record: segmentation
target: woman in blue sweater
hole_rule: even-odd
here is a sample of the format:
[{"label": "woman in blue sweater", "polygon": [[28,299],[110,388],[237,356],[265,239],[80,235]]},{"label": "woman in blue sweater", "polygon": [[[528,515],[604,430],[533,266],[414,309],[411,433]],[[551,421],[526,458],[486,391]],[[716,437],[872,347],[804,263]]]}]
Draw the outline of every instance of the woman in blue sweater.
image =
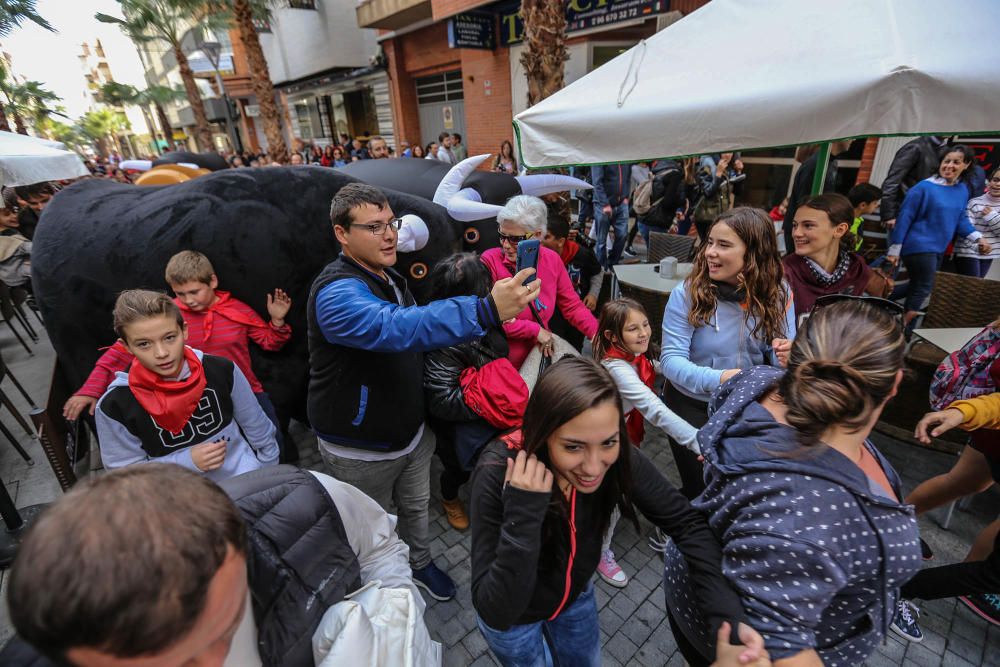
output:
[{"label": "woman in blue sweater", "polygon": [[[670,294],[663,319],[661,361],[663,374],[668,381],[664,389],[664,401],[672,411],[697,429],[707,421],[707,402],[713,390],[742,370],[757,365],[775,363],[771,341],[795,337],[795,317],[791,292],[784,279],[773,223],[763,210],[746,207],[738,207],[719,216],[708,231],[706,242],[700,246],[691,275]],[[671,448],[683,482],[682,494],[693,499],[704,487],[702,468],[695,454],[671,439]]]},{"label": "woman in blue sweater", "polygon": [[905,306],[904,325],[908,325],[916,316],[933,289],[936,273],[940,266],[945,250],[956,236],[978,244],[980,254],[988,254],[992,247],[971,224],[966,211],[970,192],[963,182],[963,176],[974,162],[973,150],[963,145],[944,146],[937,175],[921,181],[907,192],[889,238],[888,260],[895,265],[901,256],[909,277]]}]

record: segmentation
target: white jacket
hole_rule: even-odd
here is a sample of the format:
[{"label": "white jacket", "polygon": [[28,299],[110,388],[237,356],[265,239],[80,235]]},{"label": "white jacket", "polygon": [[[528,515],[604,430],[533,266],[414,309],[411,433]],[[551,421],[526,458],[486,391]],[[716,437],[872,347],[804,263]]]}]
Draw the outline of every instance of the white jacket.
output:
[{"label": "white jacket", "polygon": [[701,452],[696,438],[697,430],[669,409],[652,390],[643,383],[635,369],[628,361],[621,359],[604,359],[601,363],[611,374],[622,396],[623,410],[626,414],[633,409],[638,409],[645,419],[665,432],[680,444],[697,454]]}]

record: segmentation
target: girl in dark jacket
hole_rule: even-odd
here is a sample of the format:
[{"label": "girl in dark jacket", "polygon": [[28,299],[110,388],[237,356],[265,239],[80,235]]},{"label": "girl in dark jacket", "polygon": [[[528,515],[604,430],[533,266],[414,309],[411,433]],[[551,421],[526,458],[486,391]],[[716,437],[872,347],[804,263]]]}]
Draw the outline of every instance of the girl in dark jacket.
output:
[{"label": "girl in dark jacket", "polygon": [[[429,413],[429,423],[437,438],[437,453],[444,467],[440,479],[443,507],[449,524],[457,530],[467,530],[469,521],[458,495],[459,488],[467,481],[480,450],[501,431],[469,407],[462,382],[464,372],[468,369],[478,369],[507,357],[509,349],[503,329],[495,328],[479,339],[459,345],[431,351],[425,355],[424,389]],[[473,253],[460,253],[448,257],[436,264],[431,274],[432,296],[433,300],[472,295],[487,297],[493,281],[486,266]],[[517,374],[511,365],[510,372]]]},{"label": "girl in dark jacket", "polygon": [[[709,422],[698,432],[709,486],[692,504],[704,513],[723,544],[723,568],[740,591],[749,623],[761,633],[776,667],[847,666],[863,664],[890,626],[901,586],[921,568],[915,508],[902,502],[899,476],[867,438],[902,377],[905,344],[898,318],[860,297],[834,295],[822,297],[793,342],[787,371],[761,365],[744,371],[712,393]],[[669,546],[666,553],[665,589],[671,626],[687,641],[678,641],[687,662],[694,667],[708,663],[710,632],[693,602],[701,595],[687,586],[694,581],[681,551]]]},{"label": "girl in dark jacket", "polygon": [[750,662],[760,656],[760,637],[747,626],[738,626],[743,614],[739,600],[720,569],[720,549],[704,519],[639,450],[629,446],[618,389],[607,371],[591,360],[569,356],[552,365],[540,378],[527,405],[522,432],[511,432],[486,447],[474,472],[470,505],[472,524],[472,596],[482,634],[502,665],[571,665],[585,667],[600,664],[600,635],[592,579],[600,558],[602,538],[615,508],[638,528],[636,508],[676,542],[694,576],[701,610],[716,628],[729,621],[748,645],[744,658]]}]

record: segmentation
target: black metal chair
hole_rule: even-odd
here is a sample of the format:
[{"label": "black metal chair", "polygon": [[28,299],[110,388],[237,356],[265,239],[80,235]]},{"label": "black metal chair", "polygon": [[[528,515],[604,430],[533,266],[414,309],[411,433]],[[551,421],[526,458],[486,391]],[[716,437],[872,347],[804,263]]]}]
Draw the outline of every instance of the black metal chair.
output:
[{"label": "black metal chair", "polygon": [[[0,404],[12,413],[13,417],[31,438],[38,437],[31,425],[19,411],[4,391],[0,387]],[[0,359],[0,384],[5,377],[10,377],[12,382],[28,403],[33,410],[37,407],[20,383],[10,372],[1,356]],[[30,465],[34,464],[33,460],[20,444],[15,435],[0,421],[0,431],[10,442],[23,459]]]},{"label": "black metal chair", "polygon": [[0,315],[16,338],[25,349],[31,357],[34,353],[31,348],[14,325],[12,321],[16,320],[20,322],[19,312],[15,305],[8,286],[0,282]]}]

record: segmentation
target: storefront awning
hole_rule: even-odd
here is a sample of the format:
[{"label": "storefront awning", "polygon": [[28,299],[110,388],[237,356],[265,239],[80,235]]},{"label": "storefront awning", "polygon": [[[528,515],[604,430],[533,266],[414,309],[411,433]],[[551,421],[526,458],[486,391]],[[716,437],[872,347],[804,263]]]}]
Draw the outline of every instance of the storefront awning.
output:
[{"label": "storefront awning", "polygon": [[842,0],[836,3],[804,2],[800,0],[715,0],[515,117],[514,126],[522,163],[529,167],[594,164],[812,143],[864,136],[995,133],[1000,127],[993,99],[1000,88],[1000,71],[981,51],[967,47],[974,26],[1000,25],[1000,3],[995,0],[954,0],[946,5],[879,0]]}]

